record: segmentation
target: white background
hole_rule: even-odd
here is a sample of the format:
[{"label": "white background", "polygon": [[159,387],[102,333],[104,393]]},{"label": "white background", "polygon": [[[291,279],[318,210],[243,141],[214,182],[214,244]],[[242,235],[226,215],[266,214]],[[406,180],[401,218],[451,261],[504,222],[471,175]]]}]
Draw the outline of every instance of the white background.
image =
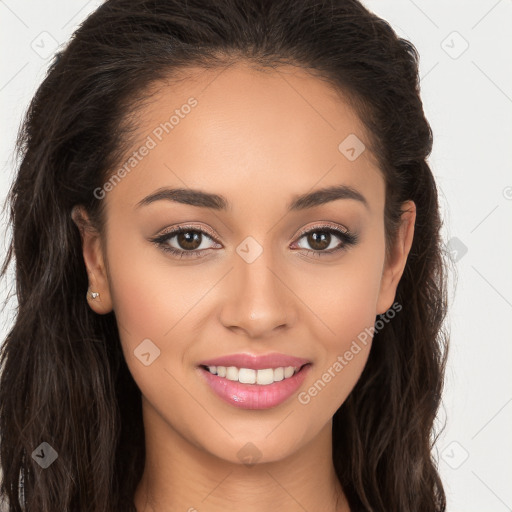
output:
[{"label": "white background", "polygon": [[[414,43],[420,54],[421,92],[426,114],[434,133],[434,146],[430,162],[440,188],[446,246],[457,261],[458,283],[452,282],[450,315],[451,344],[443,404],[438,420],[447,420],[447,426],[437,444],[440,469],[447,493],[449,512],[503,512],[512,510],[512,381],[511,377],[512,346],[512,170],[512,0],[449,1],[433,0],[363,0],[366,6],[391,24],[398,34]],[[48,0],[42,1],[0,0],[0,97],[2,117],[0,195],[2,205],[16,168],[13,153],[15,137],[20,121],[57,45],[65,43],[81,21],[100,4],[100,0]],[[11,323],[15,304],[11,303],[0,319],[1,340],[5,337]],[[1,239],[2,256],[5,251],[7,230],[3,216]],[[2,282],[2,301],[12,283]]]}]

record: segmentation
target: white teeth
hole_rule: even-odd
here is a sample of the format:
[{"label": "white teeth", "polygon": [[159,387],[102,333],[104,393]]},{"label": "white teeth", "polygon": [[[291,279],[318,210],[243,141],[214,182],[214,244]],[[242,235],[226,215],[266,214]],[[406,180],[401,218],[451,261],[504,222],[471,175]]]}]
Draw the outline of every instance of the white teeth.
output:
[{"label": "white teeth", "polygon": [[277,367],[274,371],[274,381],[280,381],[284,379],[284,368],[282,367],[278,368]]},{"label": "white teeth", "polygon": [[212,374],[234,381],[239,381],[240,383],[251,384],[268,385],[291,377],[300,369],[292,366],[274,368],[260,369],[258,370],[246,368],[239,368],[232,366],[228,367],[220,366],[209,366],[208,369]]},{"label": "white teeth", "polygon": [[252,384],[256,383],[256,370],[252,369],[241,368],[238,373],[238,379],[240,383],[243,383]]},{"label": "white teeth", "polygon": [[257,384],[262,385],[266,385],[270,384],[274,382],[274,372],[276,372],[272,369],[271,368],[267,369],[259,369],[257,372],[256,380]]},{"label": "white teeth", "polygon": [[229,380],[236,381],[238,380],[239,372],[238,368],[232,366],[226,368],[226,378]]},{"label": "white teeth", "polygon": [[286,367],[284,370],[284,378],[288,378],[292,376],[293,375],[295,370],[294,369],[293,367]]}]

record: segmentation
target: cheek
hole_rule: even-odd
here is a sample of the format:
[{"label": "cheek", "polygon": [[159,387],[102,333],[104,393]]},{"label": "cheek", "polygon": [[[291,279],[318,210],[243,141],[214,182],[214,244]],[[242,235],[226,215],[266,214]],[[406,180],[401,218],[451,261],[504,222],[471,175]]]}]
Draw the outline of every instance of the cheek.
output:
[{"label": "cheek", "polygon": [[[196,267],[179,266],[169,261],[156,249],[143,242],[127,243],[120,244],[114,238],[110,242],[110,255],[109,259],[111,270],[109,277],[113,306],[117,319],[132,338],[150,338],[162,341],[173,335],[188,314],[205,294],[215,284],[215,277],[203,272],[198,272]],[[129,246],[130,250],[123,251],[119,248]]]},{"label": "cheek", "polygon": [[[200,266],[180,266],[173,263],[155,249],[137,241],[132,243],[112,237],[109,241],[110,290],[123,351],[126,362],[142,393],[149,395],[156,390],[174,388],[179,389],[167,371],[180,380],[186,376],[189,352],[194,346],[194,341],[200,338],[201,316],[204,312],[204,306],[213,293],[209,294],[222,275],[222,271]],[[151,361],[150,366],[144,366],[144,358]]]},{"label": "cheek", "polygon": [[313,264],[307,272],[302,272],[296,284],[297,295],[303,299],[312,317],[316,318],[317,332],[316,338],[321,339],[329,350],[343,350],[346,344],[367,327],[374,326],[384,258],[384,249],[377,244],[371,246],[366,246],[346,253],[338,265],[330,267],[320,265],[316,268]]},{"label": "cheek", "polygon": [[186,375],[186,369],[183,362],[194,336],[194,325],[190,323],[196,310],[194,306],[205,294],[206,283],[201,284],[196,272],[173,268],[165,261],[156,261],[153,253],[144,248],[140,249],[133,248],[129,251],[117,251],[112,246],[110,266],[110,287],[123,353],[130,372],[142,393],[151,404],[160,404],[166,412],[165,404],[173,403],[175,408],[187,407],[187,402],[180,385]]},{"label": "cheek", "polygon": [[372,331],[375,321],[375,306],[378,288],[367,274],[352,273],[343,279],[332,282],[328,291],[316,297],[316,309],[327,327],[318,327],[315,337],[317,344],[316,348],[317,358],[310,374],[297,398],[298,406],[305,417],[314,418],[310,426],[312,436],[317,427],[327,422],[345,401],[361,376],[367,361],[372,342]]},{"label": "cheek", "polygon": [[329,269],[329,280],[319,272],[326,272],[325,268],[314,273],[305,273],[300,282],[299,296],[305,298],[314,320],[309,324],[314,326],[318,357],[314,369],[297,398],[303,413],[310,417],[315,417],[320,424],[328,420],[344,402],[359,379],[367,361],[372,341],[384,255],[384,243],[348,254],[336,271]]}]

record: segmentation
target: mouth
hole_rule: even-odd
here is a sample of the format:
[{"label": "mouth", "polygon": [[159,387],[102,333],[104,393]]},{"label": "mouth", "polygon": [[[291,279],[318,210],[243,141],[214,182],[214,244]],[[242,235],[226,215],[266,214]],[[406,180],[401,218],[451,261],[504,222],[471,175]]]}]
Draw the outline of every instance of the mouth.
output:
[{"label": "mouth", "polygon": [[307,365],[312,363],[305,363],[299,367],[295,366],[291,366],[261,369],[245,368],[239,368],[235,366],[212,366],[200,365],[200,367],[211,374],[219,377],[225,379],[243,384],[266,386],[291,378],[300,371]]},{"label": "mouth", "polygon": [[198,366],[200,376],[214,394],[223,401],[235,407],[243,409],[268,409],[279,406],[285,402],[298,391],[312,366],[312,362],[306,362],[300,365],[292,366],[280,366],[264,368],[258,368],[202,364]]}]

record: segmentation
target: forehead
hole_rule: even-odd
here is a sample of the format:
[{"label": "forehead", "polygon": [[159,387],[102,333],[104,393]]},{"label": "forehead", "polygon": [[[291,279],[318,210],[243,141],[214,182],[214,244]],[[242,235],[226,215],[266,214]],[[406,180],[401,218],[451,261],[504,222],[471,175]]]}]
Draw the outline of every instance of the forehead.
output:
[{"label": "forehead", "polygon": [[[239,63],[230,66],[211,69],[190,68],[181,72],[170,81],[154,84],[145,101],[135,114],[134,144],[123,165],[128,161],[132,152],[139,153],[129,169],[129,174],[111,194],[113,200],[123,189],[125,199],[134,206],[142,195],[162,186],[201,188],[227,196],[236,195],[242,185],[261,193],[278,191],[298,194],[314,187],[343,183],[351,186],[380,187],[382,177],[372,153],[367,149],[370,141],[363,124],[342,93],[331,85],[301,68],[286,65],[272,70],[256,69],[247,64]],[[362,153],[355,159],[346,153],[347,145]]]}]

